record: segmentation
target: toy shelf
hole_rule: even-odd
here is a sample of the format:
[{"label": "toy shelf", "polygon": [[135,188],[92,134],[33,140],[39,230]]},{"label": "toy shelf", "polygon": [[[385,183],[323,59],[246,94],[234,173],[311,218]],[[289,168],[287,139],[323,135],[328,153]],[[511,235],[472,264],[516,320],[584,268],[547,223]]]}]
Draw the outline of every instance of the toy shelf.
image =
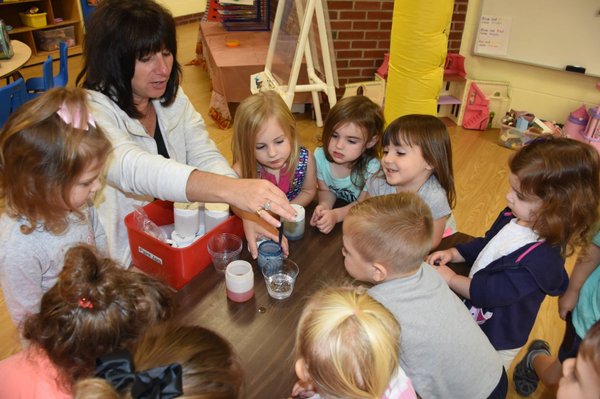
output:
[{"label": "toy shelf", "polygon": [[[58,50],[46,51],[39,49],[35,37],[34,33],[38,31],[42,31],[71,26],[73,27],[76,45],[68,48],[69,55],[79,54],[83,51],[81,45],[83,38],[83,25],[80,7],[78,0],[30,0],[6,1],[0,3],[0,19],[4,20],[6,24],[14,27],[9,33],[9,37],[13,40],[18,40],[24,43],[30,47],[32,51],[32,55],[29,61],[24,65],[27,66],[41,63],[46,60],[48,55],[58,58],[59,53]],[[47,25],[42,27],[32,27],[24,25],[20,20],[19,13],[23,13],[32,7],[38,7],[40,12],[45,12],[46,16]],[[61,21],[55,22],[55,18],[62,18]]]}]

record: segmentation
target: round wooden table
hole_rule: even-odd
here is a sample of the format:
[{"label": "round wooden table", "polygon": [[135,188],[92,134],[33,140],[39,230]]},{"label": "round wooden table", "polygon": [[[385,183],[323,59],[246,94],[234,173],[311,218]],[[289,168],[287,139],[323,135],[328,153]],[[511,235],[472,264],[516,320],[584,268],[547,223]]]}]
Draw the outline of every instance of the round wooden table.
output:
[{"label": "round wooden table", "polygon": [[30,59],[32,52],[31,48],[24,43],[17,40],[11,40],[12,45],[14,53],[13,57],[9,59],[0,59],[0,78],[10,77],[16,72]]}]

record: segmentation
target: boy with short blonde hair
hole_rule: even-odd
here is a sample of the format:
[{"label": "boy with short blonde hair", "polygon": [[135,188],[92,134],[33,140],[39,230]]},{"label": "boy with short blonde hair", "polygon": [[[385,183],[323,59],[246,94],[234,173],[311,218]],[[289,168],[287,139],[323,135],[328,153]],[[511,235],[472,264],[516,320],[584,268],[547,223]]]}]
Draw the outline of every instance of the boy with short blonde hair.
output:
[{"label": "boy with short blonde hair", "polygon": [[433,231],[433,220],[429,208],[418,196],[408,195],[379,195],[379,199],[357,207],[352,212],[352,220],[345,224],[344,235],[353,241],[357,250],[367,260],[385,260],[388,267],[386,273],[397,274],[404,274],[416,271],[431,248]]},{"label": "boy with short blonde hair", "polygon": [[402,329],[400,345],[400,364],[412,381],[416,391],[422,398],[505,398],[508,386],[507,377],[499,357],[487,338],[473,320],[467,309],[433,268],[422,260],[430,250],[433,233],[433,222],[429,207],[414,193],[405,192],[370,198],[354,206],[350,211],[343,224],[343,249],[346,271],[358,280],[375,284],[369,291],[370,295],[380,302],[394,314]]}]

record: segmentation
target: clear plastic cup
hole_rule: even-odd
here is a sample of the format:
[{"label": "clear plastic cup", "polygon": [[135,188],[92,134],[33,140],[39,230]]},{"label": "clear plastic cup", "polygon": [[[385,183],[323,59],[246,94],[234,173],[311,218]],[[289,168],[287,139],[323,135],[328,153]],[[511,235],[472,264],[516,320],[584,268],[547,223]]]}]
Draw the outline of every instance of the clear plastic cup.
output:
[{"label": "clear plastic cup", "polygon": [[262,270],[268,292],[271,297],[278,300],[285,299],[291,296],[294,288],[295,282],[299,272],[299,267],[295,262],[289,259],[283,259],[279,268],[274,267],[264,268]]},{"label": "clear plastic cup", "polygon": [[217,271],[224,272],[228,264],[233,261],[238,259],[242,248],[242,239],[236,235],[229,233],[222,233],[215,235],[209,239],[207,246],[208,251],[211,256],[213,265]]}]

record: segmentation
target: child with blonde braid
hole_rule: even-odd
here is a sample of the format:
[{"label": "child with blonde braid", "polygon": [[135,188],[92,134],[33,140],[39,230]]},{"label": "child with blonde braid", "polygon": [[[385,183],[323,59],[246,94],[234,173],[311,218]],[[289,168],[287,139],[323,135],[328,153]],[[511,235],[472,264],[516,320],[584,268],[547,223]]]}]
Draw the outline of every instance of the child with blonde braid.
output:
[{"label": "child with blonde braid", "polygon": [[102,252],[107,251],[106,235],[89,200],[101,186],[100,177],[111,149],[110,142],[89,113],[85,90],[58,88],[49,91],[22,106],[10,117],[0,134],[0,200],[4,200],[4,209],[0,219],[0,280],[8,309],[14,323],[18,325],[26,316],[38,312],[41,295],[54,285],[62,268],[65,252],[72,246],[79,243],[94,245]]},{"label": "child with blonde braid", "polygon": [[298,325],[296,339],[296,373],[299,379],[292,392],[293,396],[309,397],[313,399],[325,398],[414,399],[416,395],[410,380],[399,366],[399,347],[400,327],[394,317],[386,308],[363,291],[351,288],[328,288],[314,294],[305,306]]}]

